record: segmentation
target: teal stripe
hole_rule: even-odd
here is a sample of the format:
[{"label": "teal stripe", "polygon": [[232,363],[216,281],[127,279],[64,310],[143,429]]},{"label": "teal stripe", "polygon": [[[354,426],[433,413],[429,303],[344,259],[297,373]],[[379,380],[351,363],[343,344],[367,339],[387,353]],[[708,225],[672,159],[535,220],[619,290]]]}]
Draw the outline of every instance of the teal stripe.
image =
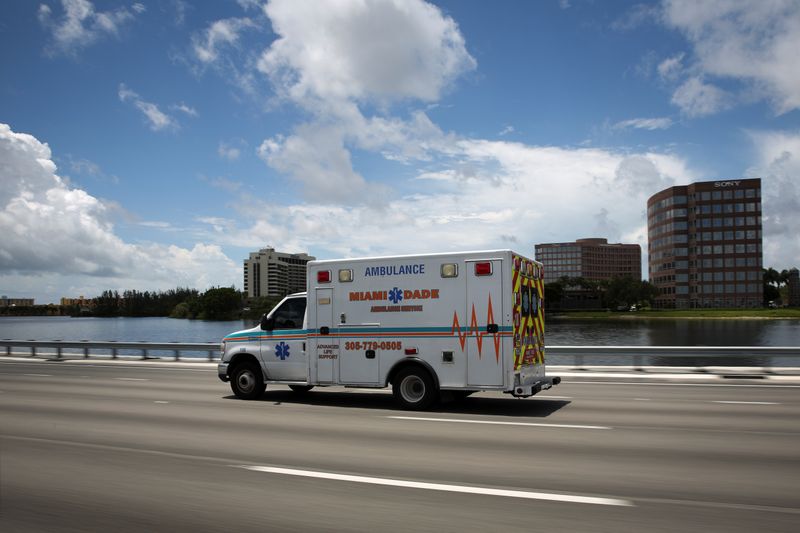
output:
[{"label": "teal stripe", "polygon": [[[454,334],[453,327],[429,327],[407,328],[377,327],[357,327],[347,328],[331,328],[331,337],[345,337],[364,334],[374,334],[383,336],[390,335],[401,337],[419,333],[438,334],[437,337],[449,337]],[[247,332],[227,335],[223,340],[227,342],[247,342],[264,338],[275,340],[287,339],[291,336],[300,335],[318,334],[319,330],[303,329],[305,330],[274,330],[273,332],[263,331]],[[514,329],[510,326],[501,326],[498,331],[502,333],[511,333]],[[459,333],[463,335],[474,332],[470,327],[461,327]]]}]

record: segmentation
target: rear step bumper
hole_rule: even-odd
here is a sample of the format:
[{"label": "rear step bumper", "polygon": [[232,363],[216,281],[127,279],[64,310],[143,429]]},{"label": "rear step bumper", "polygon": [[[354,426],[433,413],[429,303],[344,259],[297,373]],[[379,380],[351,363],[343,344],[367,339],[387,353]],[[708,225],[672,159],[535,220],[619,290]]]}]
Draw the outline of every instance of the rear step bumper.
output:
[{"label": "rear step bumper", "polygon": [[518,385],[511,391],[505,391],[511,394],[515,397],[524,398],[534,395],[544,390],[550,389],[553,386],[557,385],[561,382],[561,378],[558,376],[549,376],[529,385]]}]

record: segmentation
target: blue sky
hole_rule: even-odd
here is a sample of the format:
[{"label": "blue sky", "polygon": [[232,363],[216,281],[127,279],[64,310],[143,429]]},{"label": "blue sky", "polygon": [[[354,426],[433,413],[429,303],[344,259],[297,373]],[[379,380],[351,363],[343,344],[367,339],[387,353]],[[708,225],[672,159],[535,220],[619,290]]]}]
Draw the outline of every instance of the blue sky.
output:
[{"label": "blue sky", "polygon": [[681,0],[641,3],[572,0],[510,1],[218,1],[143,0],[139,2],[71,0],[10,0],[0,7],[0,293],[44,303],[66,296],[95,296],[104,289],[241,286],[241,263],[248,253],[266,245],[325,258],[507,247],[533,255],[533,244],[597,236],[646,245],[645,201],[652,193],[675,184],[753,176],[763,178],[765,264],[781,268],[800,265],[800,63],[800,4],[791,1]]}]

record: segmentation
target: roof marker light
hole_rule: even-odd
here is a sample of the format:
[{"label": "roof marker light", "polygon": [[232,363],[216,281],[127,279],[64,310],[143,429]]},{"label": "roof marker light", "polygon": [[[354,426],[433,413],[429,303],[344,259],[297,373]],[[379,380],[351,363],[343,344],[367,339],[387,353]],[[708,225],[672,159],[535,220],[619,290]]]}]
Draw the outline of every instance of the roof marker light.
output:
[{"label": "roof marker light", "polygon": [[458,267],[456,263],[446,263],[441,265],[441,270],[440,270],[442,278],[453,278],[458,276]]},{"label": "roof marker light", "polygon": [[492,262],[476,262],[475,265],[475,276],[488,276],[492,274]]}]

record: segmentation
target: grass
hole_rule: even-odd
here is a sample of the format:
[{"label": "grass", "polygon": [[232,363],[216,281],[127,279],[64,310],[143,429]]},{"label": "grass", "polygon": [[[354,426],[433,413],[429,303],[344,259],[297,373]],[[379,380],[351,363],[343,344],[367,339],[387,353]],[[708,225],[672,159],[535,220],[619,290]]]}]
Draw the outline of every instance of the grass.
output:
[{"label": "grass", "polygon": [[548,317],[555,318],[608,319],[612,320],[623,319],[696,318],[741,319],[745,318],[756,319],[800,319],[800,308],[780,308],[776,309],[701,309],[647,310],[631,312],[589,311],[575,311],[555,312]]}]

